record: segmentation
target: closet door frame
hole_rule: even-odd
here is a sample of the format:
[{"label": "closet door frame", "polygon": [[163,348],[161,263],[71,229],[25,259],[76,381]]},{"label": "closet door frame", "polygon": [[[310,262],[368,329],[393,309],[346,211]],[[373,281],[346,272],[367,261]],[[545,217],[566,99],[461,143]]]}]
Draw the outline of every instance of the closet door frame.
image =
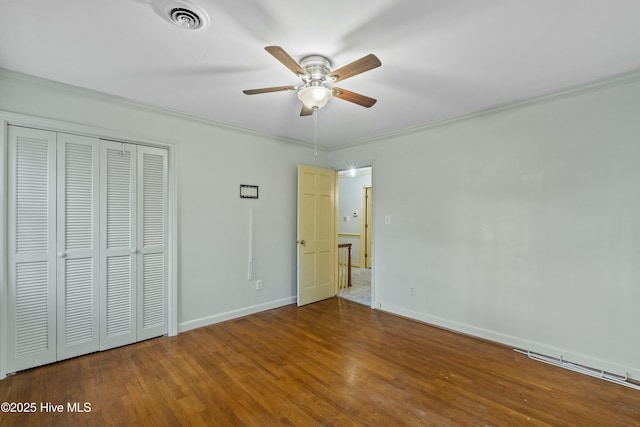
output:
[{"label": "closet door frame", "polygon": [[176,140],[169,140],[146,135],[134,135],[115,130],[10,112],[0,110],[0,381],[7,376],[8,312],[7,230],[7,183],[8,135],[8,126],[13,125],[111,140],[153,147],[163,148],[168,151],[167,210],[167,307],[168,335],[173,336],[178,335],[177,283],[177,165],[178,149]]}]

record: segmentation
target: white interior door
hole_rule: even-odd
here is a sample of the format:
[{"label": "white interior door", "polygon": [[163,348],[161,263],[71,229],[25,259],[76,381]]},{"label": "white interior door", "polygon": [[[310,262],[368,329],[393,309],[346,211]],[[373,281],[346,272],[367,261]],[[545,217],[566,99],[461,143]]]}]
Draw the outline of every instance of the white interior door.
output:
[{"label": "white interior door", "polygon": [[99,347],[99,188],[99,139],[59,133],[57,137],[57,277],[57,359],[59,360],[97,351]]},{"label": "white interior door", "polygon": [[336,171],[303,165],[298,166],[298,230],[297,273],[297,301],[299,306],[333,297],[336,293],[337,246],[336,221]]},{"label": "white interior door", "polygon": [[136,190],[137,178],[136,145],[101,140],[100,151],[100,196],[101,200],[100,231],[100,259],[101,263],[100,272],[100,349],[103,350],[136,342],[136,283],[137,267],[135,254],[137,246]]},{"label": "white interior door", "polygon": [[7,371],[12,372],[56,361],[56,187],[56,133],[11,126],[8,131],[9,138],[8,151],[8,296],[8,334]]},{"label": "white interior door", "polygon": [[168,330],[166,301],[167,297],[167,193],[168,171],[168,152],[164,149],[142,146],[137,146],[137,171],[138,175],[137,188],[137,204],[138,218],[136,255],[138,268],[137,277],[137,340],[143,340],[166,334]]}]

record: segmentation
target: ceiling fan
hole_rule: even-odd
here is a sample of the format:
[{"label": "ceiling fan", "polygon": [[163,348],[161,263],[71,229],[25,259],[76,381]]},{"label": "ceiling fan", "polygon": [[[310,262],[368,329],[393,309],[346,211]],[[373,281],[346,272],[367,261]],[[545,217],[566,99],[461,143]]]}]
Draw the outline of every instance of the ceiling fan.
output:
[{"label": "ceiling fan", "polygon": [[314,110],[322,108],[333,96],[368,108],[374,105],[378,100],[340,88],[329,86],[334,83],[381,66],[380,60],[373,54],[367,55],[332,72],[330,68],[332,64],[328,58],[320,55],[312,55],[304,57],[298,64],[281,46],[268,46],[264,49],[293,72],[297,76],[302,79],[303,84],[299,86],[290,85],[248,90],[244,90],[243,93],[250,95],[274,92],[296,90],[298,97],[304,104],[300,116],[307,116],[312,115]]}]

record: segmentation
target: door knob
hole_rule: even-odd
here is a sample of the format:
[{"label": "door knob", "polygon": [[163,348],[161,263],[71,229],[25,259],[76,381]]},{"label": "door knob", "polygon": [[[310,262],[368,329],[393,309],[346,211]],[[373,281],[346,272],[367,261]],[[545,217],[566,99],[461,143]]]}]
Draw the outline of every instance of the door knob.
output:
[{"label": "door knob", "polygon": [[303,240],[298,240],[297,242],[298,244],[305,245],[305,241]]},{"label": "door knob", "polygon": [[64,258],[66,255],[66,253],[64,252],[58,252],[57,255],[59,258]]},{"label": "door knob", "polygon": [[140,251],[137,249],[131,249],[131,253],[134,254],[138,253]]}]

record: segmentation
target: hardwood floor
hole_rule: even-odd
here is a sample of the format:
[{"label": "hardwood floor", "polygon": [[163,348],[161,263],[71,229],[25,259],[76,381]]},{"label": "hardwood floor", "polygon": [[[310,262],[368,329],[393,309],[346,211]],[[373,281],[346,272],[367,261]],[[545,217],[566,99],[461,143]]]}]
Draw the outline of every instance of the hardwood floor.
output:
[{"label": "hardwood floor", "polygon": [[[0,382],[0,402],[34,402],[38,412],[29,414],[0,413],[0,426],[53,425],[297,425],[373,425],[378,426],[423,425],[449,426],[468,425],[516,426],[525,425],[616,426],[640,425],[640,392],[528,359],[510,348],[449,332],[341,299],[335,298],[301,308],[289,306],[187,332],[175,337],[164,337],[104,352],[97,353],[18,373]],[[64,405],[64,413],[46,413],[40,409],[47,402]],[[67,405],[75,403],[90,403],[90,412],[70,413]]]}]

